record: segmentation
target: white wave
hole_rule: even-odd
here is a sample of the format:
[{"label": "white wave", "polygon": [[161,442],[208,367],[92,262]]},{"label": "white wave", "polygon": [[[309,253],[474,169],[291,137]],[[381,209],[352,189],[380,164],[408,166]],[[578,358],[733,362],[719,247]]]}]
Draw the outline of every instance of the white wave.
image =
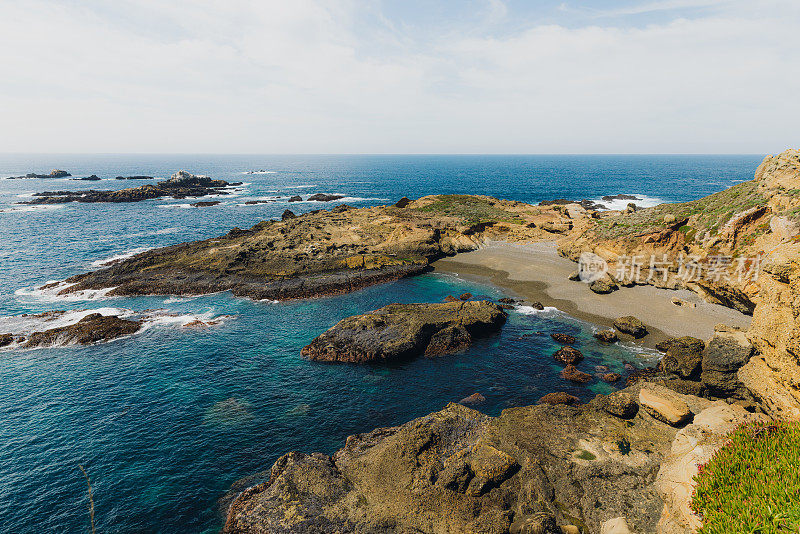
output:
[{"label": "white wave", "polygon": [[286,186],[283,188],[288,189],[301,189],[306,188],[317,187],[317,185],[315,184],[304,184],[302,185]]},{"label": "white wave", "polygon": [[49,302],[75,302],[93,300],[97,300],[108,298],[108,294],[115,289],[114,287],[95,290],[95,289],[82,290],[60,295],[61,291],[76,284],[59,281],[49,281],[43,286],[31,288],[23,288],[15,290],[15,295],[26,298],[32,301]]},{"label": "white wave", "polygon": [[262,170],[258,171],[244,171],[239,174],[250,175],[256,175],[271,174],[275,174],[279,171],[267,171]]},{"label": "white wave", "polygon": [[104,259],[93,261],[90,265],[95,268],[106,267],[132,257],[142,252],[153,249],[155,247],[139,247],[127,252],[111,256]]},{"label": "white wave", "polygon": [[190,209],[192,208],[191,203],[182,203],[178,204],[161,204],[157,207],[162,208],[175,208]]},{"label": "white wave", "polygon": [[230,315],[214,315],[213,310],[202,313],[174,313],[163,310],[151,310],[142,314],[140,318],[144,321],[142,329],[147,329],[153,327],[168,326],[191,327],[195,326],[200,327],[212,326],[220,324],[232,318]]},{"label": "white wave", "polygon": [[49,204],[45,205],[29,205],[17,206],[9,208],[0,209],[0,213],[30,212],[45,211],[50,211],[57,210],[63,208],[62,204]]},{"label": "white wave", "polygon": [[529,315],[552,314],[561,311],[555,307],[547,306],[540,310],[531,306],[523,305],[516,305],[514,309],[518,312],[525,315]]},{"label": "white wave", "polygon": [[24,192],[26,193],[17,194],[16,197],[19,198],[34,198],[34,192]]},{"label": "white wave", "polygon": [[162,301],[166,304],[180,303],[189,301],[194,299],[198,297],[195,297],[172,296]]},{"label": "white wave", "polygon": [[[298,203],[324,204],[345,203],[349,202],[353,203],[357,202],[374,201],[389,201],[390,199],[386,198],[368,197],[364,197],[342,196],[343,197],[335,200],[326,201],[310,200],[295,201],[291,202],[293,204]],[[281,199],[285,202],[288,202],[288,199]]]},{"label": "white wave", "polygon": [[624,210],[629,203],[633,203],[638,207],[642,208],[653,207],[666,202],[665,200],[655,197],[639,194],[629,194],[634,197],[635,195],[636,199],[619,199],[608,201],[599,198],[589,199],[593,202],[603,205],[608,210]]}]

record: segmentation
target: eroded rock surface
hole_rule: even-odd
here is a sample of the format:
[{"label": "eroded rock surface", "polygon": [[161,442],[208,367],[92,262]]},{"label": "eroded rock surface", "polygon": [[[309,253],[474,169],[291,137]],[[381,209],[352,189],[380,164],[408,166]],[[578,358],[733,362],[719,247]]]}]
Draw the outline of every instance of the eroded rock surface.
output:
[{"label": "eroded rock surface", "polygon": [[499,330],[506,320],[507,314],[496,304],[486,301],[432,303],[430,304],[392,304],[366,314],[345,318],[302,349],[303,356],[319,361],[359,363],[400,360],[422,355],[430,357],[453,353],[468,347],[474,338],[485,336]]}]

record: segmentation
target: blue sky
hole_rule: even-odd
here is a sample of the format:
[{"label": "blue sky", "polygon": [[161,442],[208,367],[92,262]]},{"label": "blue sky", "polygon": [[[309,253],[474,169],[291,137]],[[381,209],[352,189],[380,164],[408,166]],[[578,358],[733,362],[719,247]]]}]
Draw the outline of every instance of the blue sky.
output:
[{"label": "blue sky", "polygon": [[795,0],[586,0],[579,1],[453,0],[360,1],[356,0],[3,0],[0,11],[0,152],[385,153],[773,153],[799,144],[800,88],[800,3]]}]

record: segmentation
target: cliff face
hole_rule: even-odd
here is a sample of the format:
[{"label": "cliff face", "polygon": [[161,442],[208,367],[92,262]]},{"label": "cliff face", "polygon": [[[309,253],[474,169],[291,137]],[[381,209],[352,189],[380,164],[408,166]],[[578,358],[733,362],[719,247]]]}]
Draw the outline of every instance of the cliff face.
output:
[{"label": "cliff face", "polygon": [[740,381],[777,417],[800,418],[800,328],[797,323],[800,312],[800,169],[800,150],[788,150],[778,155],[766,157],[756,171],[754,179],[696,201],[664,205],[606,218],[561,244],[560,253],[577,261],[581,253],[591,251],[608,262],[609,270],[621,283],[634,283],[624,278],[632,273],[631,258],[638,257],[641,265],[638,283],[646,283],[663,287],[692,289],[706,299],[754,315],[748,335],[758,352],[739,372]]}]

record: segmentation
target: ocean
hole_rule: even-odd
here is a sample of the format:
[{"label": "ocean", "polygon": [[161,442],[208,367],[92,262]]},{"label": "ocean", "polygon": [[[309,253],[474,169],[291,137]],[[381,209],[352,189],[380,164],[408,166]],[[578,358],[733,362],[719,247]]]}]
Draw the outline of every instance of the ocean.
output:
[{"label": "ocean", "polygon": [[[149,310],[145,330],[132,336],[96,346],[0,351],[0,533],[81,532],[89,528],[87,485],[79,466],[83,464],[92,482],[98,533],[160,532],[173,533],[218,532],[222,524],[219,500],[237,479],[268,469],[281,454],[292,450],[334,452],[348,435],[408,421],[479,391],[488,400],[477,409],[496,416],[503,408],[531,404],[553,389],[566,390],[585,400],[614,389],[600,380],[584,387],[563,382],[551,354],[557,347],[547,333],[568,332],[588,342],[595,326],[552,309],[517,308],[500,334],[480,341],[463,354],[391,365],[335,365],[310,362],[300,357],[300,348],[340,319],[394,302],[435,302],[468,291],[486,299],[503,296],[501,289],[442,274],[427,274],[335,297],[285,303],[255,302],[224,293],[193,298],[158,297],[108,298],[97,292],[64,298],[36,287],[102,266],[104,262],[150,248],[221,235],[233,227],[248,228],[262,220],[279,217],[286,208],[298,213],[345,203],[359,208],[437,193],[481,194],[528,202],[561,198],[598,200],[603,194],[638,194],[643,205],[696,199],[751,178],[762,156],[666,155],[605,156],[418,156],[0,155],[0,332],[39,327],[43,320],[29,315],[52,310],[70,310],[59,321],[73,320],[91,310],[124,315]],[[192,208],[189,200],[157,199],[137,203],[30,206],[17,204],[40,190],[115,189],[153,182],[114,180],[117,175],[148,175],[164,179],[180,169],[242,184],[219,196],[217,207]],[[586,350],[585,370],[599,364],[623,373],[625,364],[648,365],[658,356],[633,344]],[[78,177],[97,174],[101,181],[58,179],[3,180],[30,172],[46,173],[58,167]],[[341,202],[287,202],[288,195],[343,194]],[[207,328],[185,327],[195,319],[220,321]],[[247,205],[246,200],[272,200],[277,202]]]}]

